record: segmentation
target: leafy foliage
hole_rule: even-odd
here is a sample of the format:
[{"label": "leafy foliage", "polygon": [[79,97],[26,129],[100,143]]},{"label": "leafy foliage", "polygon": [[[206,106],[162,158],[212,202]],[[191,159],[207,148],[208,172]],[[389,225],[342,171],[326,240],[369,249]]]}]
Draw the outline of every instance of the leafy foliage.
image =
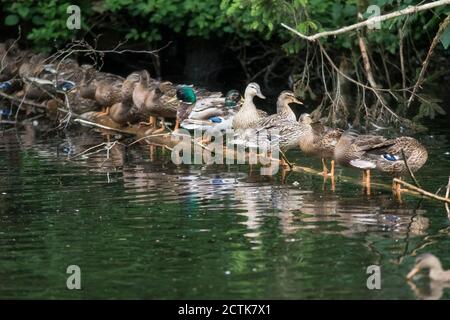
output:
[{"label": "leafy foliage", "polygon": [[[288,31],[280,27],[281,22],[292,25],[300,32],[306,34],[326,29],[332,29],[353,23],[357,20],[358,7],[365,2],[356,0],[334,1],[312,0],[144,0],[137,1],[123,0],[78,1],[82,17],[82,29],[76,33],[66,27],[67,7],[74,1],[64,0],[25,0],[18,2],[2,3],[2,10],[7,13],[4,21],[4,25],[11,26],[25,23],[31,28],[27,36],[38,47],[53,47],[49,42],[53,40],[60,44],[76,36],[83,36],[94,28],[101,29],[112,29],[123,37],[133,40],[143,40],[152,42],[161,40],[163,30],[201,38],[222,37],[229,34],[243,41],[250,41],[256,37],[268,40],[278,39],[284,41],[284,49],[291,54],[298,52],[302,46]],[[407,18],[401,17],[382,24],[382,29],[369,33],[370,40],[386,46],[391,53],[397,49],[398,43],[395,39],[397,27],[405,22],[412,23],[414,19],[420,19],[421,24],[410,32],[416,39],[439,22],[439,17],[435,14],[428,22],[423,15]],[[416,0],[395,1],[391,0],[376,0],[369,3],[380,6],[382,12],[402,8],[420,2]],[[339,37],[327,41],[333,41],[333,45],[344,48],[351,48],[355,43],[354,37]],[[450,40],[449,30],[442,37],[443,46],[447,47]]]}]

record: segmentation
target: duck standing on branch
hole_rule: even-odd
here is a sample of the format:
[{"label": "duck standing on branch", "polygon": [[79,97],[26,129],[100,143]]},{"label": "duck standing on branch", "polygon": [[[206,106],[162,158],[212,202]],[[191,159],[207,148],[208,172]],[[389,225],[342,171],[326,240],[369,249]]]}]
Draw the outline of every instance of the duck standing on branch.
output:
[{"label": "duck standing on branch", "polygon": [[[285,154],[288,150],[298,147],[300,142],[308,133],[308,127],[299,121],[294,121],[287,119],[283,119],[283,121],[272,122],[270,125],[264,128],[268,133],[266,142],[261,141],[261,137],[258,137],[258,144],[260,147],[273,148],[277,148],[281,154],[281,166],[285,168],[288,167],[291,169],[293,168],[293,164],[288,160]],[[258,129],[258,134],[261,134],[262,129]]]},{"label": "duck standing on branch", "polygon": [[[153,133],[161,132],[165,130],[165,125],[164,118],[176,118],[177,109],[179,104],[176,94],[176,87],[170,82],[160,82],[151,78],[149,73],[146,69],[139,72],[140,76],[140,80],[136,85],[133,92],[133,101],[137,110],[136,112],[149,119],[148,124],[152,126],[152,129],[156,129]],[[157,128],[157,117],[163,118],[162,124],[161,128]]]},{"label": "duck standing on branch", "polygon": [[137,84],[140,80],[140,76],[138,72],[133,72],[126,78],[122,85],[122,101],[114,104],[110,109],[108,116],[115,122],[123,126],[133,122],[138,121],[137,116],[138,116],[135,112],[133,99],[133,95],[134,89]]},{"label": "duck standing on branch", "polygon": [[328,169],[325,160],[327,159],[331,160],[331,167],[330,174],[333,179],[334,175],[335,167],[334,151],[337,144],[342,135],[342,130],[338,129],[334,129],[323,125],[319,122],[314,122],[308,113],[304,113],[299,117],[299,122],[305,125],[307,129],[307,133],[300,142],[299,146],[303,153],[307,155],[312,155],[320,157],[322,159],[323,169],[323,175],[328,176]]},{"label": "duck standing on branch", "polygon": [[[428,155],[426,148],[415,139],[410,137],[400,137],[392,139],[388,139],[381,136],[365,135],[359,135],[353,131],[345,131],[335,148],[334,156],[337,163],[343,165],[364,170],[363,179],[369,193],[370,191],[370,169],[376,169],[399,179],[407,173],[413,173],[419,170],[427,161]],[[399,183],[393,183],[393,189],[398,197],[401,191]]]},{"label": "duck standing on branch", "polygon": [[[288,104],[293,103],[303,105],[301,101],[296,98],[293,92],[286,90],[281,92],[277,100],[277,113],[272,115],[261,118],[251,124],[250,128],[256,128],[255,137],[249,137],[247,132],[239,132],[236,134],[234,142],[237,144],[243,144],[249,147],[252,146],[257,146],[261,147],[271,145],[275,143],[281,144],[279,150],[282,154],[282,165],[286,166],[287,163],[292,169],[292,165],[283,153],[295,146],[295,143],[298,143],[298,139],[296,140],[297,133],[299,133],[299,124],[296,120],[295,114]],[[267,131],[262,134],[268,134],[261,138],[259,136],[263,130]],[[271,134],[278,131],[279,133]],[[256,138],[258,141],[254,141]]]}]

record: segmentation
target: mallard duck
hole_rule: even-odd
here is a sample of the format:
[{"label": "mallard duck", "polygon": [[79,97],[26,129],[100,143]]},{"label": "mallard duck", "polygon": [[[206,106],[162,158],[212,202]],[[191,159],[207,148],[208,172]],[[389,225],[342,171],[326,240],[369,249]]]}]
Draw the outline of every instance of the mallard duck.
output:
[{"label": "mallard duck", "polygon": [[13,80],[3,81],[5,82],[0,82],[0,91],[2,91],[6,93],[12,93],[16,91],[21,89],[22,85],[22,82],[18,79],[11,79]]},{"label": "mallard duck", "polygon": [[176,96],[176,87],[170,82],[160,82],[151,78],[147,69],[139,72],[140,78],[133,91],[133,100],[138,113],[149,118],[149,124],[156,128],[156,121],[158,117],[163,118],[162,127],[156,130],[155,133],[165,130],[164,121],[165,118],[175,118],[179,102]]},{"label": "mallard duck", "polygon": [[288,166],[292,169],[293,163],[289,162],[285,154],[289,150],[298,147],[300,141],[308,132],[308,127],[299,121],[287,119],[283,119],[283,121],[272,122],[264,127],[256,129],[256,131],[253,131],[254,135],[250,139],[242,140],[240,139],[232,141],[232,143],[244,145],[246,147],[271,149],[276,148],[281,154],[281,165],[284,167]]},{"label": "mallard duck", "polygon": [[242,106],[239,111],[235,116],[232,124],[234,129],[243,129],[252,128],[254,123],[259,120],[263,118],[267,117],[267,113],[261,110],[257,109],[253,101],[254,96],[257,96],[262,99],[266,98],[261,92],[260,86],[257,83],[253,82],[247,85],[244,95],[244,101]]},{"label": "mallard duck", "polygon": [[140,80],[140,73],[134,72],[127,77],[123,83],[122,88],[122,102],[116,103],[110,108],[108,116],[115,122],[119,124],[124,125],[137,121],[137,116],[133,110],[134,103],[133,102],[133,92],[136,85]]},{"label": "mallard duck", "polygon": [[413,278],[415,274],[419,272],[423,269],[429,269],[429,278],[434,281],[445,282],[450,282],[450,270],[444,271],[441,264],[440,260],[435,256],[429,253],[425,253],[418,256],[415,261],[415,265],[413,269],[409,272],[406,278],[409,280]]},{"label": "mallard duck", "polygon": [[43,53],[38,53],[40,54],[33,54],[27,57],[20,66],[18,71],[18,75],[23,79],[25,79],[29,77],[39,77],[44,70],[44,66],[47,58],[48,58],[48,55]]},{"label": "mallard duck", "polygon": [[[109,109],[113,104],[121,102],[122,98],[122,86],[124,78],[117,75],[103,72],[99,72],[90,65],[82,65],[81,68],[81,81],[79,85],[79,91],[82,98],[87,99],[95,100],[99,106],[103,107],[103,114],[108,115]],[[80,77],[78,74],[77,77]]]},{"label": "mallard duck", "polygon": [[[272,115],[261,118],[258,120],[253,122],[245,131],[241,130],[236,131],[233,143],[238,144],[243,144],[247,146],[255,145],[256,141],[250,141],[256,139],[255,131],[248,129],[256,129],[256,135],[258,135],[260,131],[264,130],[268,130],[282,126],[286,122],[296,122],[296,118],[295,114],[292,110],[289,105],[290,103],[303,104],[302,102],[298,100],[292,92],[288,90],[281,92],[277,100],[277,113]],[[262,142],[258,142],[259,145]]]},{"label": "mallard duck", "polygon": [[20,50],[16,40],[10,39],[0,44],[0,81],[5,81],[13,79],[17,74],[21,65],[26,61],[32,56],[31,52],[27,50]]},{"label": "mallard duck", "polygon": [[[388,174],[394,177],[400,178],[408,172],[408,167],[413,173],[420,169],[427,161],[428,155],[426,148],[415,139],[410,137],[401,137],[390,139],[381,136],[367,135],[360,135],[350,130],[343,133],[335,148],[334,157],[338,164],[358,168],[364,170],[364,179],[367,187],[370,188],[370,170],[375,169]],[[400,184],[394,184],[393,186],[396,193],[400,193]]]},{"label": "mallard duck", "polygon": [[322,159],[323,169],[323,173],[326,177],[328,173],[328,169],[325,162],[325,159],[331,159],[331,169],[330,171],[331,177],[334,177],[334,170],[335,166],[334,155],[334,150],[343,132],[341,129],[333,129],[323,125],[319,122],[314,122],[308,113],[304,113],[299,117],[299,122],[305,125],[307,129],[307,133],[302,138],[299,143],[299,146],[303,153],[320,157]]},{"label": "mallard duck", "polygon": [[99,105],[106,108],[106,114],[108,114],[108,107],[112,106],[113,104],[118,103],[122,100],[122,86],[124,78],[113,74],[109,74],[103,78],[99,78],[95,79],[95,84],[96,88],[95,95],[95,99]]},{"label": "mallard duck", "polygon": [[272,115],[267,116],[256,121],[252,125],[252,127],[260,129],[269,128],[274,124],[281,123],[285,121],[296,121],[296,116],[288,104],[293,103],[303,105],[303,102],[302,102],[296,98],[293,92],[286,90],[281,92],[277,100],[277,113]]},{"label": "mallard duck", "polygon": [[204,129],[225,130],[231,127],[233,118],[240,106],[241,96],[237,90],[230,90],[225,97],[218,97],[217,95],[204,97],[198,100],[193,88],[189,86],[180,86],[177,90],[177,98],[181,101],[177,117],[180,122],[181,120],[181,127],[189,130],[198,129]]}]

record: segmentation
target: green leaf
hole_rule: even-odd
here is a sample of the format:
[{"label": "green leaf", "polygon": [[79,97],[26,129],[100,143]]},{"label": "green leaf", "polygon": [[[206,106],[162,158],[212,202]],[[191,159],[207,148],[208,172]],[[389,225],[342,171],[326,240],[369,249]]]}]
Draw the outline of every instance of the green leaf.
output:
[{"label": "green leaf", "polygon": [[19,7],[17,11],[20,16],[20,17],[25,18],[27,17],[30,11],[31,10],[27,7]]},{"label": "green leaf", "polygon": [[450,25],[449,25],[442,34],[440,40],[445,50],[446,49],[449,47],[450,43]]},{"label": "green leaf", "polygon": [[19,17],[17,15],[11,14],[13,15],[8,15],[5,19],[4,23],[8,26],[12,26],[17,25],[19,21]]}]

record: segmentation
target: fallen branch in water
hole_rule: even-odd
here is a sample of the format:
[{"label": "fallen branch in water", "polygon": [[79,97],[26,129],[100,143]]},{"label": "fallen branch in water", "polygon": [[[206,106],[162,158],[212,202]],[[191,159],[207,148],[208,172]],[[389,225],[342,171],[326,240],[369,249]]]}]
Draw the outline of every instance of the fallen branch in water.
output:
[{"label": "fallen branch in water", "polygon": [[410,6],[404,9],[392,12],[388,14],[377,16],[372,17],[364,21],[348,26],[335,30],[321,32],[313,35],[308,36],[304,35],[298,31],[291,27],[283,23],[281,23],[282,26],[302,38],[309,41],[314,41],[322,37],[326,37],[346,33],[350,31],[366,27],[375,25],[377,23],[400,16],[407,15],[430,9],[441,6],[450,4],[450,0],[439,0],[441,1],[436,1],[422,5],[416,6]]},{"label": "fallen branch in water", "polygon": [[91,126],[96,127],[107,130],[114,131],[121,133],[129,134],[129,132],[128,131],[116,128],[114,128],[97,123],[86,120],[81,118],[78,118],[74,120],[74,122],[78,122],[82,124],[85,124]]},{"label": "fallen branch in water", "polygon": [[18,103],[22,103],[39,108],[45,109],[47,108],[45,105],[39,104],[29,100],[15,97],[15,96],[10,95],[0,91],[0,96],[1,96],[7,99]]},{"label": "fallen branch in water", "polygon": [[409,189],[415,191],[420,194],[434,199],[448,203],[450,203],[450,198],[446,197],[442,197],[422,189],[415,186],[399,179],[398,178],[394,178],[393,181],[400,184]]}]

